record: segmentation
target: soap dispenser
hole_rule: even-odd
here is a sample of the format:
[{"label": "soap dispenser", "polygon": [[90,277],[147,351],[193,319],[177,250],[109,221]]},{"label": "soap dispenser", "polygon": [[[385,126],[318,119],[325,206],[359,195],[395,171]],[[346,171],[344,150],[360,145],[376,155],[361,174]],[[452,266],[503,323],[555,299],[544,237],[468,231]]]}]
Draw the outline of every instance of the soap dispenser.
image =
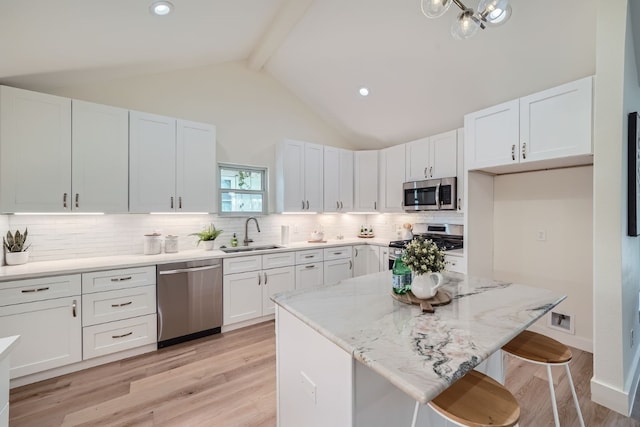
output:
[{"label": "soap dispenser", "polygon": [[230,243],[232,247],[237,247],[238,245],[238,239],[237,241],[236,233],[234,233]]}]

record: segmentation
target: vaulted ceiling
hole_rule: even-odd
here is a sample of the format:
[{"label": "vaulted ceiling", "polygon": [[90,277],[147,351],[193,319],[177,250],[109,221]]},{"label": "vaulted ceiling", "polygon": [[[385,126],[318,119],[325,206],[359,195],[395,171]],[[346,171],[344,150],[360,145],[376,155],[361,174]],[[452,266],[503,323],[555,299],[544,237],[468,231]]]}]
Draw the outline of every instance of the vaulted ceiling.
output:
[{"label": "vaulted ceiling", "polygon": [[[472,39],[461,41],[452,39],[448,30],[456,15],[455,6],[440,19],[430,20],[421,14],[418,0],[174,0],[175,12],[167,17],[152,17],[148,11],[151,0],[1,0],[0,5],[0,82],[43,91],[56,87],[232,61],[246,61],[246,66],[269,73],[361,148],[379,148],[462,126],[462,114],[595,73],[596,0],[511,0],[514,15],[505,25],[481,31]],[[367,98],[357,95],[360,86],[369,87],[371,94]],[[469,6],[476,7],[477,0],[464,0]]]}]

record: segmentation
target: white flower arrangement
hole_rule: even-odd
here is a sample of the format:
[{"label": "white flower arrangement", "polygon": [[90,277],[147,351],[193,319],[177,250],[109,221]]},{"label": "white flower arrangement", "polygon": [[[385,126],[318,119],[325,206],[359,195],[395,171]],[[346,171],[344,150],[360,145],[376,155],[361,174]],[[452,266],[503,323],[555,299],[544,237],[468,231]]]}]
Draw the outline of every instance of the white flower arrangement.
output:
[{"label": "white flower arrangement", "polygon": [[417,275],[424,274],[430,272],[439,272],[444,270],[446,263],[444,253],[431,239],[415,238],[407,245],[402,259],[405,265]]}]

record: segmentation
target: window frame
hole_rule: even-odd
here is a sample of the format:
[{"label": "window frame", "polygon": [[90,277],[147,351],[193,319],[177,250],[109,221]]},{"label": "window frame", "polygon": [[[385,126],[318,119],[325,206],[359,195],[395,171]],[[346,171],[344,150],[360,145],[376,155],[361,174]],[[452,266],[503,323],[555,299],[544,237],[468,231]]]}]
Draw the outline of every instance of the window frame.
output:
[{"label": "window frame", "polygon": [[[268,186],[269,180],[269,171],[268,167],[251,165],[219,162],[217,174],[218,186],[218,202],[217,200],[218,215],[222,216],[231,217],[261,216],[268,214],[269,192]],[[228,170],[244,171],[248,170],[261,173],[262,179],[262,191],[222,188],[222,184],[223,178],[221,173],[223,169]],[[250,194],[255,195],[260,194],[262,197],[262,212],[240,211],[223,211],[222,206],[223,201],[222,199],[225,192],[232,192],[242,194]]]}]

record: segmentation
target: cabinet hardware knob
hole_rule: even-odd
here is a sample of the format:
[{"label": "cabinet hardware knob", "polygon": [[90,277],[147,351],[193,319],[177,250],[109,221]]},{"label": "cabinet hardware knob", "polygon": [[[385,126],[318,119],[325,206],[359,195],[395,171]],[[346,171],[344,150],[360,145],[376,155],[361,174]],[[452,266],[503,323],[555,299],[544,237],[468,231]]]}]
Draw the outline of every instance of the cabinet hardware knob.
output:
[{"label": "cabinet hardware knob", "polygon": [[111,282],[115,282],[131,280],[132,278],[132,276],[126,276],[128,277],[112,278],[110,280]]},{"label": "cabinet hardware knob", "polygon": [[312,269],[316,267],[316,265],[314,264],[309,265],[305,266],[305,269]]},{"label": "cabinet hardware knob", "polygon": [[268,277],[266,271],[264,274],[264,285],[267,285],[268,281]]},{"label": "cabinet hardware knob", "polygon": [[67,208],[67,193],[64,193],[63,196],[63,207],[66,208]]},{"label": "cabinet hardware knob", "polygon": [[339,209],[340,207],[340,202],[338,201],[336,201],[336,208]]},{"label": "cabinet hardware knob", "polygon": [[77,317],[77,301],[75,300],[73,300],[72,307],[72,314],[74,318]]},{"label": "cabinet hardware knob", "polygon": [[353,266],[353,263],[350,259],[349,261],[349,270],[352,270]]},{"label": "cabinet hardware knob", "polygon": [[307,255],[303,257],[307,259],[309,258],[313,258],[315,256],[313,255]]},{"label": "cabinet hardware knob", "polygon": [[173,209],[174,209],[174,198],[172,195],[170,198],[170,208]]},{"label": "cabinet hardware knob", "polygon": [[183,197],[179,196],[178,201],[178,208],[181,209],[182,209],[182,198]]},{"label": "cabinet hardware knob", "polygon": [[374,210],[377,210],[377,201],[374,201]]},{"label": "cabinet hardware knob", "polygon": [[515,161],[515,144],[513,144],[511,149],[511,153],[512,161]]},{"label": "cabinet hardware knob", "polygon": [[115,339],[121,338],[132,335],[133,333],[134,332],[130,332],[120,335],[112,335],[112,338]]},{"label": "cabinet hardware knob", "polygon": [[28,293],[39,292],[49,290],[49,287],[44,287],[40,288],[30,289],[21,290],[22,293]]},{"label": "cabinet hardware knob", "polygon": [[79,208],[79,193],[76,193],[75,198],[75,207],[78,208]]},{"label": "cabinet hardware knob", "polygon": [[302,208],[304,211],[305,207],[305,202],[306,201],[302,200]]},{"label": "cabinet hardware knob", "polygon": [[306,204],[306,209],[309,210],[309,202],[307,199]]},{"label": "cabinet hardware knob", "polygon": [[526,143],[523,143],[522,146],[522,158],[525,159],[526,159]]},{"label": "cabinet hardware knob", "polygon": [[433,177],[433,172],[432,174],[433,168],[433,167],[432,165],[429,169],[429,173],[430,177]]},{"label": "cabinet hardware knob", "polygon": [[357,258],[358,254],[358,250],[359,249],[355,248],[355,255]]},{"label": "cabinet hardware knob", "polygon": [[426,178],[428,177],[427,168],[426,166],[424,169],[424,177]]},{"label": "cabinet hardware knob", "polygon": [[344,202],[340,201],[340,209],[343,209],[343,203]]},{"label": "cabinet hardware knob", "polygon": [[262,284],[261,280],[262,280],[260,273],[258,273],[258,285],[260,286]]},{"label": "cabinet hardware knob", "polygon": [[129,301],[129,302],[118,304],[112,304],[111,306],[114,308],[120,307],[127,306],[132,304],[132,301]]}]

